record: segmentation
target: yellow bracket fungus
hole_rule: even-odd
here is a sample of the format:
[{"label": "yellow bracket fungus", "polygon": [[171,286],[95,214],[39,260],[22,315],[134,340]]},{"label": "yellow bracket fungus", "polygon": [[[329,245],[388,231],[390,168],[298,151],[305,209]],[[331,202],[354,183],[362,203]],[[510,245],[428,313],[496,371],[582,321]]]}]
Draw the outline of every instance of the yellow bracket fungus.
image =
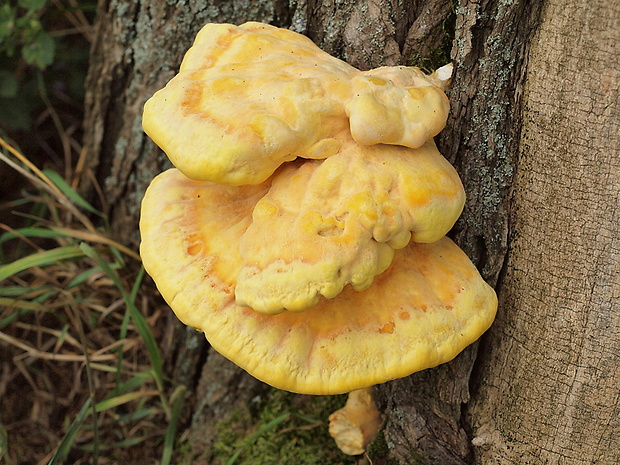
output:
[{"label": "yellow bracket fungus", "polygon": [[[182,62],[179,73],[146,103],[143,118],[143,129],[167,154],[175,166],[190,178],[234,185],[258,184],[266,180],[283,163],[298,158],[324,159],[338,152],[340,143],[334,136],[350,125],[353,138],[361,144],[389,143],[416,148],[439,132],[444,125],[448,114],[448,101],[442,90],[421,72],[410,68],[394,67],[388,72],[380,68],[376,78],[369,72],[362,72],[320,50],[307,38],[294,32],[255,22],[250,22],[238,27],[226,24],[207,24],[200,32]],[[383,79],[384,75],[396,75],[398,79]]]},{"label": "yellow bracket fungus", "polygon": [[274,176],[271,188],[254,208],[251,224],[239,242],[243,264],[236,282],[237,303],[265,313],[279,313],[284,310],[303,311],[317,304],[321,297],[332,298],[339,294],[348,283],[359,292],[369,287],[375,276],[381,273],[391,264],[395,249],[403,248],[412,240],[423,243],[433,242],[441,238],[450,230],[463,209],[464,197],[462,185],[452,166],[442,157],[431,140],[418,149],[383,145],[362,146],[344,138],[340,152],[325,160],[286,165]]},{"label": "yellow bracket fungus", "polygon": [[141,252],[145,267],[176,314],[184,323],[203,332],[215,349],[259,379],[278,388],[306,394],[334,394],[347,392],[401,377],[449,361],[487,329],[493,320],[496,302],[494,292],[482,279],[465,254],[447,237],[429,244],[412,242],[394,254],[392,265],[376,277],[372,285],[361,293],[347,285],[339,295],[331,299],[321,299],[317,305],[304,312],[286,312],[275,315],[264,314],[235,303],[236,277],[243,265],[238,245],[251,224],[251,212],[258,201],[270,189],[270,181],[257,186],[234,187],[190,180],[174,168],[156,176],[143,199],[141,225],[142,237]]},{"label": "yellow bracket fungus", "polygon": [[[215,349],[259,379],[278,388],[306,394],[333,394],[359,390],[449,361],[487,330],[495,316],[498,299],[467,257],[446,235],[460,214],[465,200],[462,184],[452,166],[439,154],[432,139],[445,125],[449,103],[443,91],[452,71],[447,66],[428,76],[413,67],[385,67],[362,72],[320,50],[309,39],[291,31],[253,22],[242,25],[208,24],[201,31],[182,62],[179,74],[145,104],[143,126],[148,135],[163,149],[176,167],[156,176],[144,196],[140,223],[142,260],[162,295],[182,322],[203,332]],[[333,415],[335,438],[351,453],[362,452],[378,425],[379,413],[371,413],[369,423],[364,423],[358,411],[367,390],[353,396],[344,411]]]}]

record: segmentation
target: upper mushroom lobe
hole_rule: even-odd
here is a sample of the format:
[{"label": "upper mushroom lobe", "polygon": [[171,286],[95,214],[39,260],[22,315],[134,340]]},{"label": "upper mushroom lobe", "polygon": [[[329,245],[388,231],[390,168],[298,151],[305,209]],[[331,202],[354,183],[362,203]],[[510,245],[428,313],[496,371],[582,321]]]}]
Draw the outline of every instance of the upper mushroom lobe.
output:
[{"label": "upper mushroom lobe", "polygon": [[341,145],[336,136],[346,129],[356,142],[365,145],[381,143],[418,147],[444,127],[448,112],[448,100],[435,80],[412,68],[392,67],[362,72],[322,51],[307,38],[293,32],[258,23],[247,23],[239,27],[226,24],[210,24],[205,26],[184,58],[178,75],[146,102],[143,117],[143,129],[166,153],[174,165],[191,179],[234,185],[259,184],[271,176],[280,165],[296,158],[323,159],[338,153]]}]

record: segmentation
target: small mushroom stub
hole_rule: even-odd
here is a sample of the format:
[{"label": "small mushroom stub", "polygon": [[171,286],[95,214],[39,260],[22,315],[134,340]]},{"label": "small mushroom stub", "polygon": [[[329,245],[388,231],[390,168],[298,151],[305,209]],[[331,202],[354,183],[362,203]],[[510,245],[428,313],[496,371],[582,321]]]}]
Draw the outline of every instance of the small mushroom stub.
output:
[{"label": "small mushroom stub", "polygon": [[329,432],[336,442],[340,450],[349,455],[358,455],[364,453],[367,447],[377,434],[381,425],[381,415],[375,406],[372,393],[372,387],[352,391],[349,395],[345,406],[331,414],[329,418]]},{"label": "small mushroom stub", "polygon": [[[456,171],[437,150],[432,138],[444,127],[449,105],[443,89],[451,74],[449,67],[429,76],[411,67],[385,67],[362,72],[322,51],[307,38],[293,32],[252,21],[243,25],[207,24],[183,60],[179,74],[145,104],[143,124],[145,131],[166,152],[175,167],[155,177],[142,201],[140,250],[145,268],[180,321],[204,333],[212,347],[257,378],[277,388],[308,394],[336,394],[358,390],[448,362],[491,326],[497,307],[497,297],[465,254],[446,235],[460,214],[466,197]],[[344,424],[356,415],[335,414],[335,430],[354,431]],[[362,436],[374,428],[362,426]]]}]

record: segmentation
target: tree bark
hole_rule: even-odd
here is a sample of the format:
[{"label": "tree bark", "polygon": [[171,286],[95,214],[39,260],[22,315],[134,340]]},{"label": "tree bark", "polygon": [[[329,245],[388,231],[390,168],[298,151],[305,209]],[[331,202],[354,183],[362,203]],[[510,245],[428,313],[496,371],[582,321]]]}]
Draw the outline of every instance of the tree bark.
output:
[{"label": "tree bark", "polygon": [[620,357],[620,232],[620,138],[617,73],[620,6],[619,2],[550,1],[545,4],[541,25],[533,40],[523,98],[526,103],[510,217],[510,251],[504,274],[499,282],[500,312],[479,356],[472,397],[467,415],[476,447],[477,464],[620,464],[620,372],[618,368]]},{"label": "tree bark", "polygon": [[[378,387],[379,399],[388,419],[383,434],[388,450],[373,458],[373,463],[483,464],[492,463],[618,463],[618,435],[618,313],[618,168],[617,58],[618,0],[591,7],[582,0],[571,0],[573,14],[556,0],[538,1],[460,0],[453,14],[447,1],[357,0],[345,1],[289,0],[177,2],[173,1],[99,0],[98,35],[87,84],[86,148],[90,166],[101,184],[115,235],[124,242],[136,244],[139,203],[150,180],[168,165],[167,159],[141,131],[140,120],[143,102],[172,77],[198,29],[207,22],[263,21],[305,33],[325,50],[361,69],[398,64],[410,65],[439,48],[449,28],[456,29],[452,57],[457,68],[450,93],[452,109],[448,125],[439,138],[440,149],[459,171],[469,197],[453,235],[491,284],[497,286],[501,304],[497,322],[480,344],[474,344],[451,363]],[[262,386],[222,358],[209,354],[202,337],[169,324],[169,362],[174,378],[195,393],[191,400],[196,407],[190,436],[197,450],[208,448],[214,420],[228,407],[249,401]],[[578,442],[580,455],[570,455]],[[594,428],[587,421],[601,417]]]},{"label": "tree bark", "polygon": [[[523,85],[528,47],[539,18],[540,2],[461,1],[456,10],[455,38],[452,53],[455,66],[455,75],[450,89],[451,113],[447,126],[439,137],[439,149],[457,167],[468,197],[465,209],[453,232],[456,241],[467,253],[489,283],[495,285],[505,260],[508,243],[508,228],[509,194],[517,158],[521,120],[521,96],[519,90]],[[463,417],[463,408],[470,400],[469,386],[470,378],[478,350],[478,344],[474,344],[448,364],[384,385],[380,389],[389,411],[399,412],[389,416],[385,441],[402,464],[416,456],[419,463],[461,465],[472,461],[473,453]]]}]

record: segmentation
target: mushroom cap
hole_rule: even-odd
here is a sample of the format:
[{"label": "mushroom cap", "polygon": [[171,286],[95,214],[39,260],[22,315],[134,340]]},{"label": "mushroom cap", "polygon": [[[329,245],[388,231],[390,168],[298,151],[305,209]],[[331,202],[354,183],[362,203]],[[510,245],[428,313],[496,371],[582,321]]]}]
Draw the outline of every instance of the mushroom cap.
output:
[{"label": "mushroom cap", "polygon": [[362,72],[322,51],[305,36],[261,23],[251,22],[238,26],[227,24],[208,24],[200,31],[182,63],[178,75],[146,102],[143,117],[143,129],[166,153],[174,165],[189,178],[233,185],[258,184],[264,181],[283,163],[297,158],[324,159],[338,152],[341,144],[333,137],[349,126],[354,139],[361,144],[384,143],[418,147],[441,130],[445,124],[448,111],[448,100],[435,79],[425,76],[421,71],[398,67],[377,69],[375,78],[372,71]]},{"label": "mushroom cap", "polygon": [[497,302],[494,291],[487,285],[464,253],[448,237],[429,244],[412,243],[395,253],[391,266],[375,278],[375,284],[361,293],[348,286],[334,299],[323,299],[314,307],[304,312],[266,315],[235,303],[235,281],[243,262],[237,245],[251,223],[251,213],[257,202],[269,189],[271,181],[255,186],[231,187],[189,180],[175,168],[156,176],[143,199],[140,227],[142,235],[141,253],[146,270],[152,276],[164,298],[184,323],[203,332],[215,349],[257,378],[278,388],[306,394],[331,394],[342,393],[401,377],[449,361],[476,339],[490,326],[495,315]]},{"label": "mushroom cap", "polygon": [[328,159],[284,166],[277,174],[269,191],[254,207],[252,223],[241,239],[240,251],[243,262],[236,284],[236,302],[264,313],[273,314],[285,311],[303,311],[317,304],[321,296],[333,299],[348,283],[360,291],[370,287],[375,276],[385,271],[392,261],[394,250],[405,247],[411,240],[424,243],[437,241],[448,232],[461,213],[465,199],[463,187],[455,170],[437,150],[432,139],[418,149],[383,145],[362,146],[349,139],[342,142],[340,152]]}]

